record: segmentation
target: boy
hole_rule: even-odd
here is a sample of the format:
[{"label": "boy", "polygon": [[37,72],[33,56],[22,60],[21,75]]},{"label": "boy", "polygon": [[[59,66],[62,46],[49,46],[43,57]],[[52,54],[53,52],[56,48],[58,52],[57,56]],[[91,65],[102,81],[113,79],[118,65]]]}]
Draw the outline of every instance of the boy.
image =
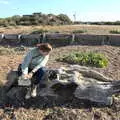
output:
[{"label": "boy", "polygon": [[37,85],[40,81],[44,73],[44,69],[43,68],[46,64],[49,58],[49,54],[52,49],[52,46],[48,43],[43,43],[41,44],[37,44],[37,46],[29,51],[26,55],[22,63],[19,67],[18,73],[20,77],[21,75],[26,79],[30,79],[34,76],[36,78],[35,83],[34,81],[35,86],[31,93],[30,94],[29,90],[25,97],[27,99],[28,99],[32,96],[33,97],[35,97],[37,93],[36,94],[37,86]]}]

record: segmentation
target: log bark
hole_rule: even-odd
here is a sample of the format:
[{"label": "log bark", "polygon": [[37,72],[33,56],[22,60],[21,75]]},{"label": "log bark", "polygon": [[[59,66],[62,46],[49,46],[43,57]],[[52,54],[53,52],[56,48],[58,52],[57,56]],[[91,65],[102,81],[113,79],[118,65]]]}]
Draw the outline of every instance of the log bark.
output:
[{"label": "log bark", "polygon": [[[67,99],[72,96],[73,98],[77,98],[81,100],[81,99],[85,100],[89,100],[91,101],[99,104],[110,105],[113,103],[113,97],[112,95],[120,92],[120,81],[115,81],[103,75],[96,71],[90,69],[90,68],[77,65],[72,65],[72,66],[65,68],[61,67],[60,69],[50,69],[46,70],[46,73],[42,80],[40,84],[44,84],[45,85],[41,87],[39,84],[38,91],[38,96],[48,96],[59,97],[59,96]],[[9,96],[15,96],[10,94],[10,93],[15,94],[17,93],[11,92],[9,90]],[[14,91],[18,91],[20,90],[15,90],[17,87],[13,89]],[[19,85],[18,88],[19,89]]]}]

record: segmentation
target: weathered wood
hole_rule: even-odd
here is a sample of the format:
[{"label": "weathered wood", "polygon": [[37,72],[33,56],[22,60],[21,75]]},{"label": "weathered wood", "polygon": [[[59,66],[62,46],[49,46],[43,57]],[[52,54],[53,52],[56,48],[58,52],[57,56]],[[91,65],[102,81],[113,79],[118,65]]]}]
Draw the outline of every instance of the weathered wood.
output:
[{"label": "weathered wood", "polygon": [[[96,45],[102,45],[104,40],[105,40],[105,36],[103,35],[97,35],[83,34],[76,34],[75,37],[75,43],[81,44],[85,44]],[[104,44],[105,44],[105,43],[104,42]]]},{"label": "weathered wood", "polygon": [[18,38],[18,34],[4,34],[4,39],[9,40],[17,40]]},{"label": "weathered wood", "polygon": [[22,35],[21,34],[21,39],[40,39],[41,37],[41,35],[39,34],[32,34],[24,35],[26,34]]},{"label": "weathered wood", "polygon": [[[89,68],[77,65],[73,65],[66,68],[61,67],[60,69],[50,69],[46,70],[45,76],[43,78],[40,84],[44,84],[44,87],[39,87],[38,92],[38,96],[45,96],[62,97],[66,99],[69,99],[69,97],[74,97],[74,98],[90,100],[90,101],[106,105],[110,105],[113,103],[113,99],[112,95],[120,92],[120,81],[113,81],[112,79],[108,78],[101,74],[96,71],[92,70]],[[12,92],[12,96],[14,96],[13,94]],[[17,91],[18,90],[13,90],[15,91]],[[17,89],[17,88],[18,87],[14,88]],[[10,90],[9,93],[11,93]],[[17,94],[19,94],[18,91]],[[10,89],[12,90],[14,89]]]},{"label": "weathered wood", "polygon": [[64,34],[57,33],[53,34],[46,34],[46,42],[50,43],[51,44],[56,47],[63,46],[70,45],[72,41],[72,35],[70,34]]},{"label": "weathered wood", "polygon": [[57,33],[54,33],[50,34],[46,34],[46,38],[49,39],[72,39],[72,35],[70,34]]},{"label": "weathered wood", "polygon": [[11,87],[11,86],[15,84],[16,82],[17,84],[17,80],[18,76],[17,71],[12,71],[12,70],[8,72],[7,77],[7,81],[5,85],[7,92]]},{"label": "weathered wood", "polygon": [[[26,34],[21,35],[15,34],[0,34],[0,41],[2,41],[4,39],[3,43],[7,44],[7,43],[9,44],[11,42],[15,44],[20,44],[24,43],[29,45],[35,44],[37,43],[48,42],[56,46],[62,46],[71,44],[75,44],[92,45],[115,45],[119,46],[120,44],[120,35],[101,35],[85,34],[77,33],[73,34],[59,33],[45,33],[41,34],[28,34],[24,35]],[[33,42],[34,40],[35,42],[35,43]]]},{"label": "weathered wood", "polygon": [[[97,81],[108,82],[114,81],[112,79],[107,77],[100,73],[96,71],[91,69],[91,68],[83,66],[77,65],[71,65],[70,70],[75,71],[77,71],[83,74],[84,76],[93,78],[99,80]],[[69,69],[69,68],[68,67],[68,69]]]},{"label": "weathered wood", "polygon": [[38,43],[41,43],[41,35],[39,34],[31,34],[27,35],[21,35],[21,44],[27,45],[30,46],[34,45]]},{"label": "weathered wood", "polygon": [[110,44],[110,45],[114,45],[119,46],[120,44],[120,35],[110,35],[108,36],[108,40]]}]

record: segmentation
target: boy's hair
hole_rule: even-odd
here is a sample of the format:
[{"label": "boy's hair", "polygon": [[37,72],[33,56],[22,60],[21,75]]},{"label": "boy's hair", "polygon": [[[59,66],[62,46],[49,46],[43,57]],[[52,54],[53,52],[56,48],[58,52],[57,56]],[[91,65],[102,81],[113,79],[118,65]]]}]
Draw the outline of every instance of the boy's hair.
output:
[{"label": "boy's hair", "polygon": [[44,52],[50,52],[52,50],[52,46],[48,43],[40,43],[42,44],[37,44],[37,47]]}]

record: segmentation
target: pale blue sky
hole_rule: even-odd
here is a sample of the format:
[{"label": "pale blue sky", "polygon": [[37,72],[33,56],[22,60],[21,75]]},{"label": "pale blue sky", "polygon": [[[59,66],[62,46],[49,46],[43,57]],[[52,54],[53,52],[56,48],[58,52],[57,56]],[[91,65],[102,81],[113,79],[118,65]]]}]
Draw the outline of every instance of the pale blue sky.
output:
[{"label": "pale blue sky", "polygon": [[31,13],[37,12],[41,12],[47,14],[52,13],[56,15],[61,14],[59,13],[67,14],[73,21],[74,19],[73,14],[76,14],[76,20],[85,21],[115,21],[120,20],[120,0],[0,0],[0,18],[16,15],[33,14]]}]

